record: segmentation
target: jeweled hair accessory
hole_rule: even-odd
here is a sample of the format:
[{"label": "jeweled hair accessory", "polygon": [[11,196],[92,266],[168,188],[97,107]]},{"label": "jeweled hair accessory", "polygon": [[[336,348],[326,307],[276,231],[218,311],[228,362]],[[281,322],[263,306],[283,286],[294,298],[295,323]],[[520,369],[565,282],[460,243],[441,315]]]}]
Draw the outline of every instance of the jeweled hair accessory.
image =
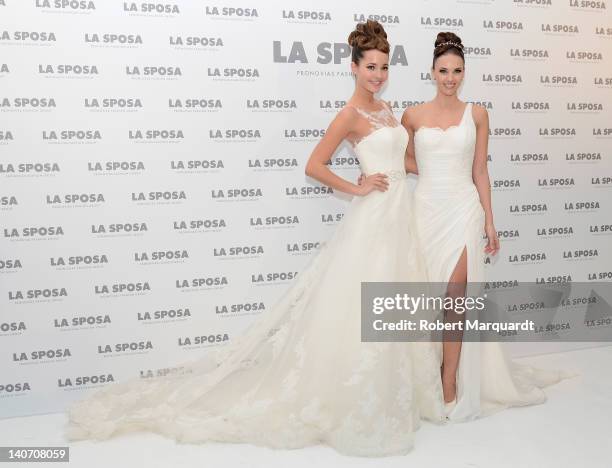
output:
[{"label": "jeweled hair accessory", "polygon": [[446,45],[452,45],[458,48],[461,48],[461,44],[453,41],[447,41],[442,43],[441,43],[436,46],[435,48],[437,48]]}]

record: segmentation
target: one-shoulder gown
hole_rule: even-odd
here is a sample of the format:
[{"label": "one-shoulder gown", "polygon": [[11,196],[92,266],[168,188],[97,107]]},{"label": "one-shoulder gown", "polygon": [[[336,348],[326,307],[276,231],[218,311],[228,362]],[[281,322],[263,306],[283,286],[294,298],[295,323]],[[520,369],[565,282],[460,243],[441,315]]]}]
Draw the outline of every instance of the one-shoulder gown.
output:
[{"label": "one-shoulder gown", "polygon": [[[472,103],[466,103],[460,124],[445,129],[424,126],[417,129],[414,138],[416,159],[419,173],[412,208],[416,233],[425,262],[428,280],[437,283],[448,283],[464,249],[467,254],[467,281],[473,285],[485,282],[484,259],[484,233],[485,215],[471,174],[476,140],[476,127],[472,113]],[[473,419],[507,407],[535,404],[545,401],[546,397],[541,388],[559,381],[566,374],[556,371],[540,370],[513,362],[507,356],[502,343],[464,341],[462,346],[457,377],[457,403],[449,416],[450,420],[461,421]]]}]

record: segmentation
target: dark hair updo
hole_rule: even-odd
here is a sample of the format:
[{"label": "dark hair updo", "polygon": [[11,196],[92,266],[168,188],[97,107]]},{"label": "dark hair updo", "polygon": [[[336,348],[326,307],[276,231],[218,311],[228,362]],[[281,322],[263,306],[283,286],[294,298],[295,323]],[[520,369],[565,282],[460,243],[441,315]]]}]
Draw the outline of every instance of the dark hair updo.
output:
[{"label": "dark hair updo", "polygon": [[440,32],[437,36],[435,42],[432,67],[435,67],[436,60],[441,56],[447,54],[453,54],[459,56],[464,62],[464,47],[460,38],[454,32]]},{"label": "dark hair updo", "polygon": [[366,50],[378,50],[386,54],[390,52],[390,46],[387,40],[387,35],[383,27],[379,22],[368,19],[366,23],[358,23],[353,31],[349,34],[348,43],[352,48],[352,62],[358,64]]}]

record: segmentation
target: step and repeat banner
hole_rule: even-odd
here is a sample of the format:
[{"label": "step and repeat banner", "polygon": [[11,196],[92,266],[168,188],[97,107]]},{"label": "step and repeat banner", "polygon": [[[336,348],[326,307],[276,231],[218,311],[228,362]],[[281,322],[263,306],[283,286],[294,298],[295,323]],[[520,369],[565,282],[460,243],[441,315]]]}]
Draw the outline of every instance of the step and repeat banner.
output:
[{"label": "step and repeat banner", "polygon": [[[354,83],[346,38],[357,22],[373,18],[385,25],[392,47],[390,80],[381,97],[389,101],[399,119],[405,108],[431,99],[436,93],[430,70],[434,40],[438,31],[455,31],[466,45],[466,76],[460,99],[486,106],[490,116],[489,162],[496,222],[502,244],[501,253],[486,265],[492,287],[510,287],[517,282],[583,282],[612,280],[610,241],[612,237],[612,17],[609,2],[568,0],[512,1],[310,2],[272,0],[131,2],[112,0],[0,0],[0,417],[59,411],[94,387],[134,377],[151,378],[181,372],[181,365],[233,340],[256,318],[270,309],[338,225],[350,200],[304,176],[306,159],[334,116],[352,94]],[[358,177],[358,161],[348,145],[341,146],[329,167],[351,181]]]}]

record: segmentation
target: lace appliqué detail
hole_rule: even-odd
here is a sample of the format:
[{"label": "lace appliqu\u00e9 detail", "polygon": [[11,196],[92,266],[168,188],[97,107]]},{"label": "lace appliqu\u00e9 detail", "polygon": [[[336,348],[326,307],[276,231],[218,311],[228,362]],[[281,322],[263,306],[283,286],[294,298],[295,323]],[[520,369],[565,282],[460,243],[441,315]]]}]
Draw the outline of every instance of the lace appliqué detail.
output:
[{"label": "lace appliqu\u00e9 detail", "polygon": [[361,116],[367,120],[370,125],[370,131],[356,140],[351,142],[353,148],[355,147],[371,134],[383,128],[394,128],[400,125],[393,113],[386,103],[381,101],[380,104],[382,106],[380,110],[374,111],[367,111],[358,107],[353,107],[359,114]]}]

